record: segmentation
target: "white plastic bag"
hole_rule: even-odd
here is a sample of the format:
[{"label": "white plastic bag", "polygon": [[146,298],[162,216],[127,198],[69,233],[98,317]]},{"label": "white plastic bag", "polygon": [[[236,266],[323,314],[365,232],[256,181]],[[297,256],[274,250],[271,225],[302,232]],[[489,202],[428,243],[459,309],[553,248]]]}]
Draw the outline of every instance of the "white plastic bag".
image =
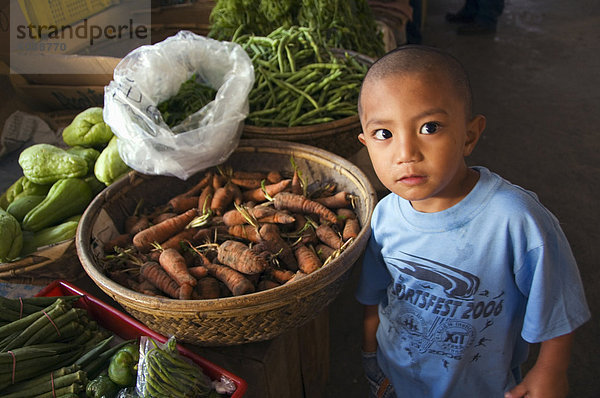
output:
[{"label": "white plastic bag", "polygon": [[[248,110],[248,95],[254,83],[254,71],[251,60],[243,48],[236,43],[215,40],[186,31],[181,31],[175,35],[153,45],[141,46],[124,57],[114,70],[113,80],[105,89],[103,118],[118,138],[119,155],[128,166],[144,174],[174,176],[185,179],[197,172],[225,161],[237,146]],[[157,108],[159,103],[172,97],[178,92],[180,85],[195,73],[217,91],[215,99],[172,129],[165,124]]]}]

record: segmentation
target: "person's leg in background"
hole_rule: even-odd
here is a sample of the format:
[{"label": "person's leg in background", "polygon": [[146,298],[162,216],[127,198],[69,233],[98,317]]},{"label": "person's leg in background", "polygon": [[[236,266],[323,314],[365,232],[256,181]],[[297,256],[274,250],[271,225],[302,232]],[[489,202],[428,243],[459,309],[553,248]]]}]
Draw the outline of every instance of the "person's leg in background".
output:
[{"label": "person's leg in background", "polygon": [[421,24],[423,15],[422,0],[410,0],[409,4],[412,8],[412,18],[407,22],[406,27],[406,44],[422,44],[422,28]]},{"label": "person's leg in background", "polygon": [[450,13],[446,14],[446,20],[451,23],[458,23],[462,24],[457,29],[457,33],[465,35],[474,34],[488,34],[495,33],[497,25],[498,19],[502,13],[504,8],[504,0],[467,0],[464,7],[458,12],[454,14]]}]

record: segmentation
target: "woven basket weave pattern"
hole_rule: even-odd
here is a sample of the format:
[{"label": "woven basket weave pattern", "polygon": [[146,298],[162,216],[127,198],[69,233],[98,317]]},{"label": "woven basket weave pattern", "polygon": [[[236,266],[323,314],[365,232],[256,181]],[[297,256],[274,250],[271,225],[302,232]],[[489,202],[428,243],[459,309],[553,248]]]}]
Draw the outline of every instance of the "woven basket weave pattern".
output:
[{"label": "woven basket weave pattern", "polygon": [[306,173],[307,180],[320,182],[335,181],[338,187],[359,196],[357,211],[362,227],[358,237],[332,262],[313,273],[290,283],[265,291],[240,296],[206,300],[178,300],[148,296],[130,290],[105,277],[99,265],[99,254],[92,249],[99,245],[93,232],[99,213],[109,214],[115,225],[119,226],[141,197],[156,204],[163,203],[175,193],[183,191],[183,187],[194,181],[183,182],[175,178],[142,176],[134,174],[113,184],[94,200],[85,212],[76,238],[78,255],[85,270],[94,282],[133,316],[152,329],[164,335],[173,335],[183,342],[206,346],[233,345],[270,339],[288,330],[302,325],[314,318],[323,309],[336,298],[351,273],[352,267],[363,251],[370,231],[368,222],[374,206],[376,195],[366,176],[350,162],[322,149],[295,143],[271,140],[241,140],[239,146],[228,161],[235,169],[291,171],[290,160],[292,154],[297,165]]}]

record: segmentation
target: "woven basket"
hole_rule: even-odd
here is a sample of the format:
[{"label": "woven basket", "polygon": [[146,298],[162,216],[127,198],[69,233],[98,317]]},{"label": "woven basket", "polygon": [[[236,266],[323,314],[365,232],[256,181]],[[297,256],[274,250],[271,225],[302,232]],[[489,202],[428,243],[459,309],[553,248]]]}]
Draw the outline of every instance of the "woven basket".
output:
[{"label": "woven basket", "polygon": [[[241,137],[251,139],[270,139],[296,142],[321,148],[334,153],[345,158],[352,156],[362,148],[362,144],[358,140],[358,135],[362,132],[360,121],[358,115],[352,116],[330,122],[304,126],[286,127],[263,127],[245,124],[243,130]],[[375,60],[367,56],[352,51],[333,49],[334,54],[342,54],[346,52],[352,55],[360,62],[367,65],[371,65]]]},{"label": "woven basket", "polygon": [[349,161],[321,149],[295,143],[271,140],[241,140],[238,148],[227,161],[234,169],[256,171],[277,170],[291,173],[290,155],[305,174],[308,181],[335,182],[339,188],[359,196],[357,211],[362,227],[357,239],[328,265],[296,281],[265,291],[239,296],[206,300],[177,300],[144,295],[121,286],[103,274],[99,261],[103,240],[99,237],[114,225],[121,225],[127,214],[131,214],[138,200],[142,198],[150,206],[161,203],[193,184],[193,178],[186,182],[172,177],[144,176],[134,172],[110,186],[95,198],[82,217],[76,238],[78,255],[85,270],[93,281],[129,313],[152,329],[164,335],[174,335],[179,341],[206,346],[233,345],[270,339],[290,329],[298,327],[311,320],[337,296],[350,275],[352,267],[363,251],[369,236],[369,220],[377,197],[367,177]]}]

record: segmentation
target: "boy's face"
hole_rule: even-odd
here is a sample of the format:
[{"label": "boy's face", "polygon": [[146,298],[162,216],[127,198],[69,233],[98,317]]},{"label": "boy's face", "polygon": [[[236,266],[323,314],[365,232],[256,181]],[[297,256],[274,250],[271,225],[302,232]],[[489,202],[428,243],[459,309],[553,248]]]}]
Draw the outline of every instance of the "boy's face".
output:
[{"label": "boy's face", "polygon": [[472,188],[479,177],[476,172],[467,168],[464,158],[470,154],[485,126],[485,119],[478,114],[472,121],[467,120],[464,100],[448,80],[439,74],[410,73],[405,75],[371,79],[364,84],[361,93],[361,123],[363,132],[359,136],[359,140],[366,146],[377,176],[390,191],[410,201],[415,210],[426,212],[434,212],[443,210],[457,204]]}]

